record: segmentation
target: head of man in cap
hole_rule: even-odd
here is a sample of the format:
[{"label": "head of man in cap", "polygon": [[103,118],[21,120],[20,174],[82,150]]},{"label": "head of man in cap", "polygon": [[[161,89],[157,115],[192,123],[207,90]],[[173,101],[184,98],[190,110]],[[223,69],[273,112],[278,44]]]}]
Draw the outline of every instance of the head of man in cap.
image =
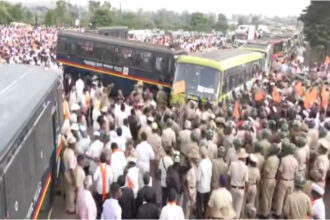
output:
[{"label": "head of man in cap", "polygon": [[234,138],[233,144],[235,148],[235,149],[237,152],[241,149],[242,145],[242,143],[240,139],[236,138],[235,140]]},{"label": "head of man in cap", "polygon": [[312,188],[311,192],[312,198],[314,202],[319,199],[322,199],[324,194],[325,193],[323,188],[317,184],[315,183],[312,184]]},{"label": "head of man in cap", "polygon": [[330,145],[327,139],[323,138],[322,137],[319,141],[319,146],[318,150],[319,154],[327,154],[328,152],[328,150]]},{"label": "head of man in cap", "polygon": [[221,145],[218,149],[217,153],[217,157],[220,158],[224,158],[226,154],[226,149],[222,146]]},{"label": "head of man in cap", "polygon": [[248,154],[247,154],[245,149],[243,148],[242,147],[239,151],[237,156],[239,160],[241,160],[245,162],[245,161],[248,156]]},{"label": "head of man in cap", "polygon": [[248,158],[248,159],[250,166],[255,167],[257,166],[258,161],[257,157],[253,154],[250,154]]},{"label": "head of man in cap", "polygon": [[302,190],[304,186],[306,183],[306,179],[302,176],[300,174],[296,174],[295,179],[294,177],[294,181],[295,189],[298,190]]},{"label": "head of man in cap", "polygon": [[295,139],[295,143],[297,147],[301,148],[305,146],[306,144],[306,138],[302,136],[296,136]]},{"label": "head of man in cap", "polygon": [[72,135],[71,134],[68,138],[68,147],[74,150],[75,150],[77,139]]}]

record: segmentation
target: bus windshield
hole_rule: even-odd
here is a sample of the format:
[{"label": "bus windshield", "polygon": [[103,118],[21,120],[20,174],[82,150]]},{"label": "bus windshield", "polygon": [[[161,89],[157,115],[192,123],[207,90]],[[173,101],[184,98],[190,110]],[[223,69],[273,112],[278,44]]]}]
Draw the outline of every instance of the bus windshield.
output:
[{"label": "bus windshield", "polygon": [[220,71],[216,69],[204,66],[197,65],[193,64],[182,63],[178,63],[176,68],[175,75],[175,82],[184,80],[185,84],[185,90],[186,94],[205,98],[213,100],[217,99],[219,87]]}]

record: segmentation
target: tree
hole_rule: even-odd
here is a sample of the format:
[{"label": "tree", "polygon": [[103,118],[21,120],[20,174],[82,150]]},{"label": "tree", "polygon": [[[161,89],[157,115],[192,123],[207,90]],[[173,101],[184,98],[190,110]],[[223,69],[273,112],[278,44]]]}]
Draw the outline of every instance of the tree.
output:
[{"label": "tree", "polygon": [[210,31],[213,24],[212,23],[211,19],[208,18],[203,14],[199,12],[196,12],[191,15],[191,27],[193,30],[200,31]]},{"label": "tree", "polygon": [[222,32],[226,32],[229,26],[228,25],[226,16],[223,14],[219,14],[218,17],[216,24],[214,26],[215,30],[222,31]]},{"label": "tree", "polygon": [[311,1],[311,3],[304,11],[301,15],[299,19],[304,23],[304,33],[312,48],[323,47],[325,53],[329,55],[330,53],[330,15],[329,10],[330,12],[330,6],[329,2],[317,1]]},{"label": "tree", "polygon": [[260,19],[259,16],[253,16],[251,20],[251,24],[256,26],[257,28],[260,23]]},{"label": "tree", "polygon": [[112,20],[111,5],[110,3],[105,1],[101,7],[100,2],[90,1],[89,9],[92,14],[90,19],[90,23],[91,23],[93,27],[109,26],[111,24]]},{"label": "tree", "polygon": [[46,26],[51,26],[56,25],[56,18],[54,10],[48,10],[45,17],[45,21],[44,22]]}]

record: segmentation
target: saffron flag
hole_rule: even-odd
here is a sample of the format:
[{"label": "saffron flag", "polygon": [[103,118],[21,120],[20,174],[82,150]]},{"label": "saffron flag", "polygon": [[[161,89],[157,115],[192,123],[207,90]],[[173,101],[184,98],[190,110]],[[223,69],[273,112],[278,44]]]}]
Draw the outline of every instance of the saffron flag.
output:
[{"label": "saffron flag", "polygon": [[298,99],[302,96],[303,92],[302,84],[300,81],[296,84],[295,88]]},{"label": "saffron flag", "polygon": [[235,103],[234,112],[233,110],[233,115],[237,120],[239,117],[239,104],[237,100]]},{"label": "saffron flag", "polygon": [[325,110],[328,104],[328,93],[326,89],[326,87],[327,86],[323,85],[321,91],[321,105],[324,110]]},{"label": "saffron flag", "polygon": [[276,87],[274,85],[272,93],[273,97],[273,101],[276,102],[280,102],[280,97]]},{"label": "saffron flag", "polygon": [[255,97],[255,101],[261,101],[264,97],[264,95],[262,91],[260,89],[257,93],[256,91]]}]

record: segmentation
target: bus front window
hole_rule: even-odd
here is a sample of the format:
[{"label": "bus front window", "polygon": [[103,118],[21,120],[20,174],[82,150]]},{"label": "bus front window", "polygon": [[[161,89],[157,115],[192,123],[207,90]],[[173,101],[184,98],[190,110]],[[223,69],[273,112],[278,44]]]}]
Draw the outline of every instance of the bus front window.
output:
[{"label": "bus front window", "polygon": [[219,83],[220,75],[218,70],[208,67],[185,63],[178,63],[176,68],[174,81],[185,81],[186,94],[205,98],[213,100],[217,99]]}]

